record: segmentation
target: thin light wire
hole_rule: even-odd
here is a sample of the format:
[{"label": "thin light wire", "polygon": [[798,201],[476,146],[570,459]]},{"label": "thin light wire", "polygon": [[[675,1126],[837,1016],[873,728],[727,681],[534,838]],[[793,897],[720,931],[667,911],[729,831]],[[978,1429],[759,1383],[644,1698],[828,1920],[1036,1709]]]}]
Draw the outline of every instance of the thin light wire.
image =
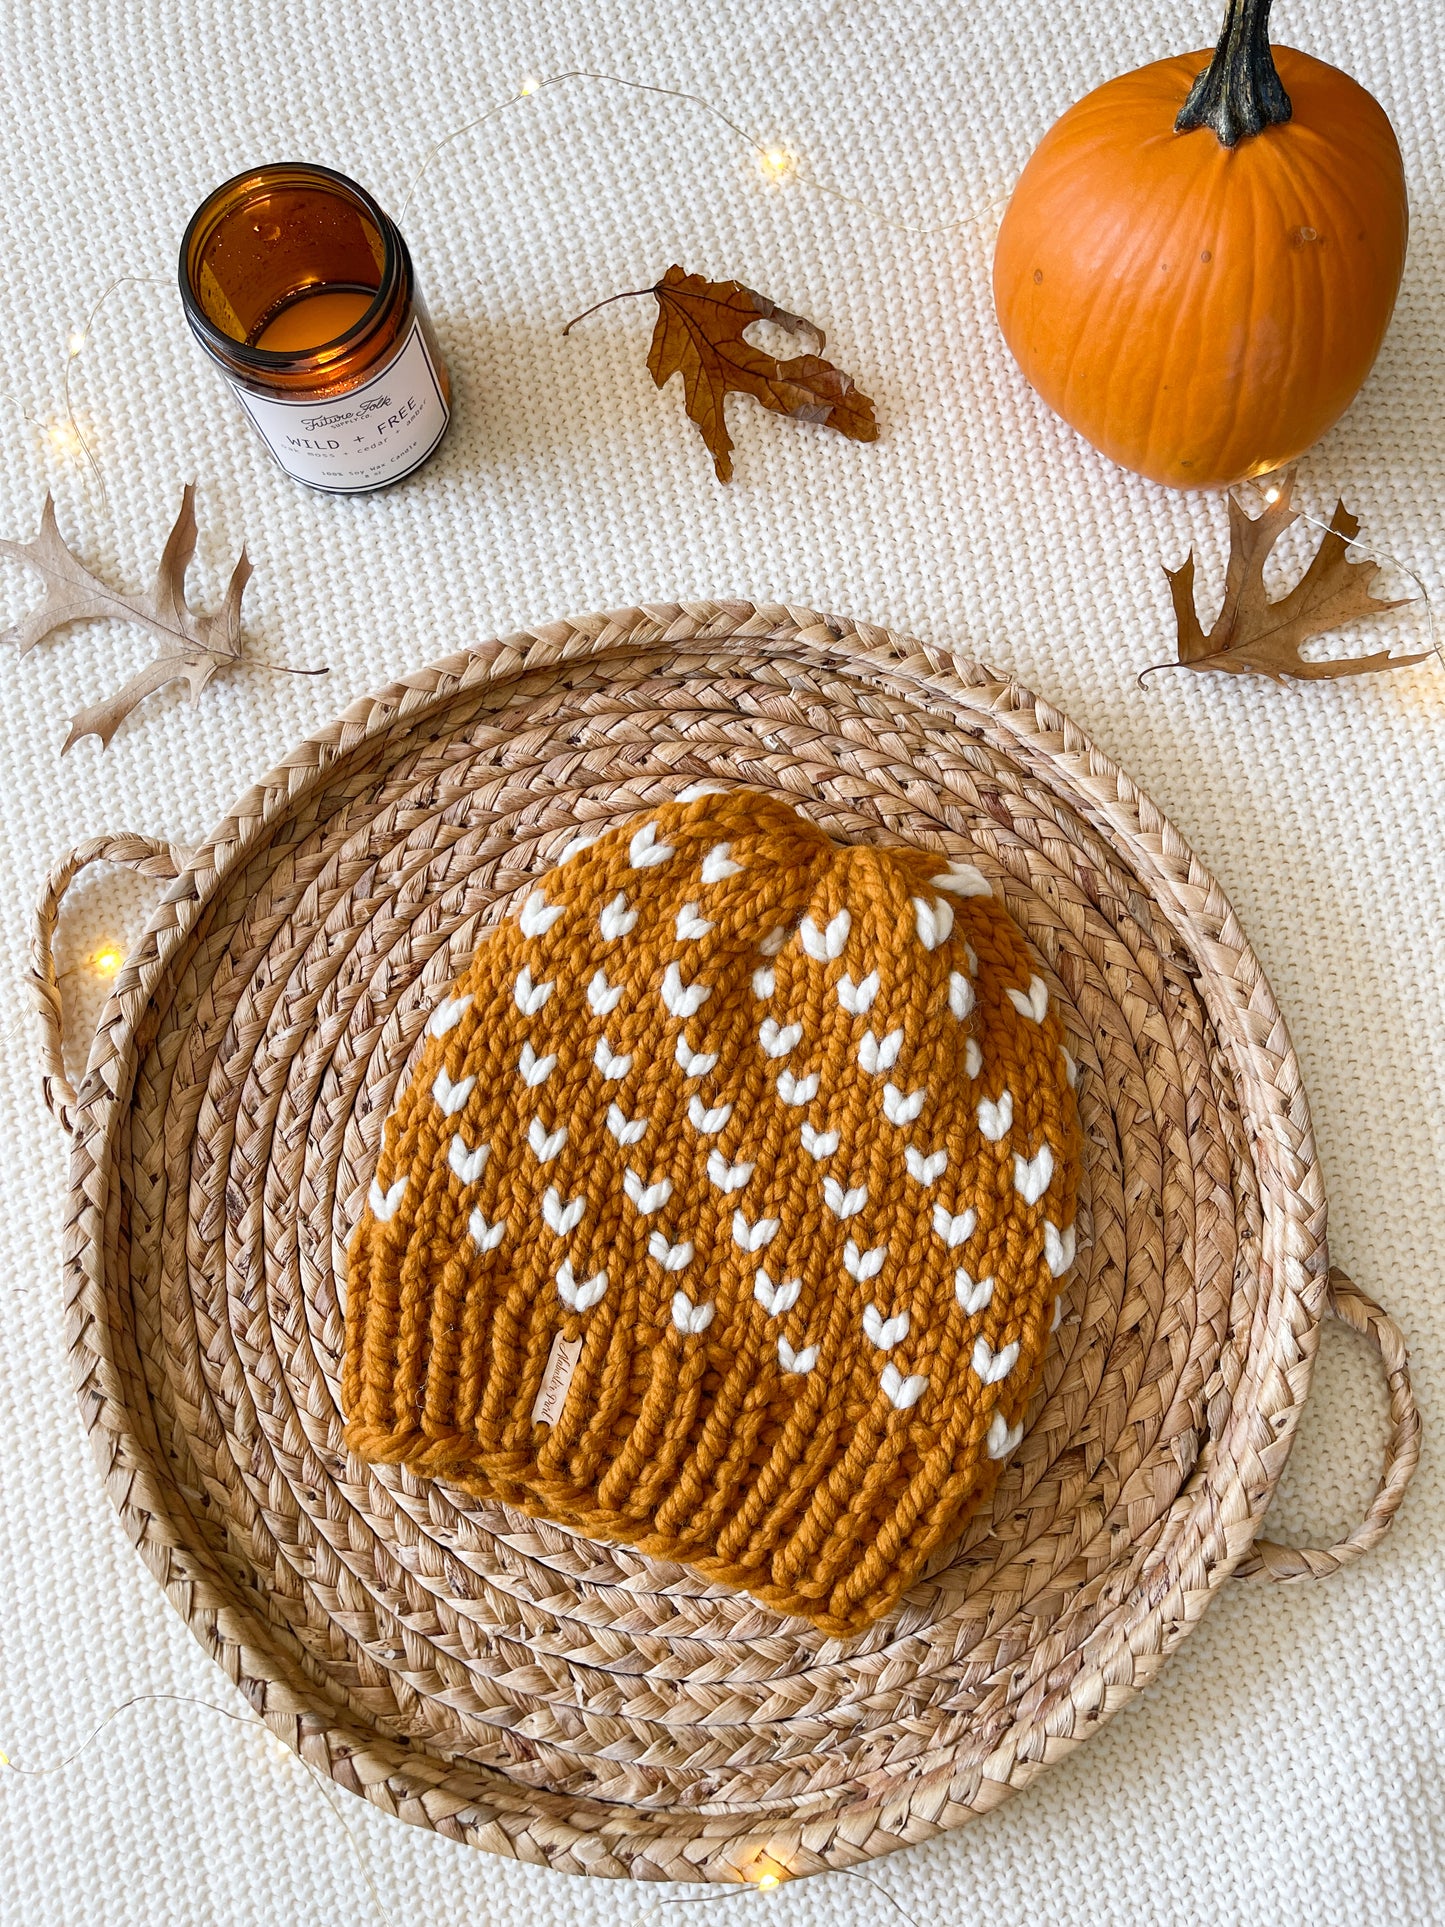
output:
[{"label": "thin light wire", "polygon": [[[505,111],[533,98],[543,90],[576,80],[596,82],[686,103],[702,110],[747,144],[766,163],[775,150],[706,98],[696,93],[593,70],[568,70],[525,84],[521,89],[444,135],[428,149],[412,178],[398,213],[398,223],[405,218],[423,178],[445,149]],[[122,288],[129,285],[170,286],[161,276],[128,272],[112,280],[97,297],[82,327],[73,333],[64,368],[62,386],[63,420],[99,489],[102,507],[109,513],[108,493],[99,463],[76,417],[71,397],[71,372],[87,347],[94,324],[107,303]],[[844,204],[897,232],[923,236],[949,232],[978,223],[1009,198],[1007,194],[994,198],[978,211],[945,223],[915,224],[898,220],[874,204],[822,182],[793,162],[784,178]],[[7,397],[35,427],[45,428],[15,397]]]},{"label": "thin light wire", "polygon": [[[1402,608],[1423,606],[1428,631],[1428,650],[1445,670],[1445,653],[1436,624],[1433,599],[1424,581],[1416,571],[1396,556],[1360,536],[1348,537],[1328,523],[1297,507],[1291,500],[1295,518],[1328,534],[1337,535],[1347,548],[1358,547],[1365,549],[1373,560],[1396,567],[1413,582],[1419,592],[1418,599],[1401,604]],[[1189,666],[1179,662],[1166,662],[1151,665],[1138,674],[1136,684],[1141,690],[1148,687],[1147,678],[1158,672]],[[1239,485],[1251,487],[1266,507],[1272,504],[1266,485],[1251,478]]]},{"label": "thin light wire", "polygon": [[99,490],[102,509],[109,514],[109,502],[103,475],[95,456],[76,418],[71,399],[71,370],[83,352],[96,319],[108,300],[122,287],[132,284],[168,285],[158,277],[144,274],[127,273],[115,278],[98,296],[78,334],[78,341],[73,338],[68,347],[62,382],[62,394],[65,423],[81,449]]},{"label": "thin light wire", "polygon": [[[785,1876],[766,1888],[755,1881],[741,1883],[722,1892],[696,1896],[681,1896],[662,1900],[635,1920],[632,1927],[642,1927],[659,1916],[665,1908],[717,1903],[747,1896],[776,1898],[791,1882]],[[853,1868],[837,1867],[819,1871],[813,1878],[820,1881],[837,1874],[864,1881],[890,1905],[912,1927],[920,1927],[920,1923],[885,1886],[873,1876]]]},{"label": "thin light wire", "polygon": [[679,1896],[663,1900],[636,1918],[633,1927],[643,1927],[660,1916],[665,1908],[724,1902],[748,1896],[755,1897],[764,1892],[774,1894],[780,1891],[784,1883],[780,1881],[776,1887],[763,1889],[752,1883],[740,1883],[723,1891],[696,1896]]},{"label": "thin light wire", "polygon": [[[539,92],[576,80],[597,82],[690,104],[715,119],[755,151],[765,164],[775,149],[730,117],[723,109],[697,93],[592,70],[568,70],[525,84],[518,92],[483,111],[443,137],[428,150],[411,181],[397,218],[404,219],[420,182],[438,156],[451,144],[505,111],[535,97]],[[849,194],[808,173],[789,154],[790,165],[784,178],[850,207],[894,231],[922,236],[950,232],[982,221],[990,211],[1008,199],[1007,194],[996,198],[976,212],[944,223],[918,224],[898,220],[874,204]]]},{"label": "thin light wire", "polygon": [[288,1758],[300,1764],[321,1789],[329,1809],[341,1825],[377,1913],[385,1927],[395,1927],[395,1921],[375,1885],[368,1862],[353,1831],[335,1799],[333,1787],[308,1760],[295,1752],[254,1713],[240,1713],[219,1703],[193,1695],[164,1692],[147,1692],[133,1695],[113,1707],[82,1742],[60,1760],[44,1766],[24,1767],[0,1753],[0,1770],[25,1778],[39,1779],[62,1773],[86,1754],[105,1731],[125,1712],[146,1704],[182,1705],[200,1707],[244,1728],[260,1732]]},{"label": "thin light wire", "polygon": [[[1445,669],[1445,656],[1436,626],[1433,600],[1424,581],[1414,569],[1397,557],[1359,536],[1347,537],[1327,523],[1299,508],[1291,501],[1290,505],[1298,519],[1326,533],[1339,535],[1347,548],[1358,547],[1366,549],[1372,559],[1392,565],[1413,582],[1419,593],[1418,601],[1424,606],[1430,649]],[[1251,479],[1248,484],[1268,507],[1269,499],[1266,487],[1259,482]]]}]

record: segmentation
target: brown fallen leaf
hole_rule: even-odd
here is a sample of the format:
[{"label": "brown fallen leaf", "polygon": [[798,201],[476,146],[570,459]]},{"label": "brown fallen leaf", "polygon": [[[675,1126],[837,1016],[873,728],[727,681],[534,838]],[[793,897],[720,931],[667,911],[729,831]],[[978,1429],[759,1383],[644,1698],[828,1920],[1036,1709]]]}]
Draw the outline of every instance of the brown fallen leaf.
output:
[{"label": "brown fallen leaf", "polygon": [[[614,296],[568,322],[564,335],[580,321],[612,301],[652,294],[658,302],[658,315],[647,364],[659,390],[675,373],[683,375],[687,415],[699,428],[714,460],[719,481],[731,480],[733,444],[726,427],[724,405],[728,393],[747,393],[771,410],[802,420],[824,423],[856,441],[874,441],[878,434],[872,401],[855,387],[853,380],[820,355],[827,341],[821,328],[734,280],[715,284],[674,264],[654,286]],[[812,335],[819,351],[781,361],[745,340],[747,327],[768,320],[796,336]]]},{"label": "brown fallen leaf", "polygon": [[[0,538],[0,553],[39,571],[47,586],[43,600],[0,638],[0,643],[14,643],[22,655],[70,623],[98,617],[114,617],[146,628],[156,641],[156,658],[104,701],[84,707],[73,717],[62,755],[86,735],[97,735],[104,749],[122,722],[146,696],[175,680],[187,681],[193,702],[218,670],[242,659],[240,603],[252,569],[244,548],[233,570],[221,609],[213,614],[196,614],[187,603],[184,581],[196,547],[195,485],[188,484],[150,589],[133,595],[113,590],[82,565],[60,536],[52,496],[45,497],[38,537],[27,544]],[[325,670],[287,672],[317,675]]]},{"label": "brown fallen leaf", "polygon": [[1277,494],[1258,517],[1250,517],[1232,492],[1229,497],[1230,545],[1224,600],[1219,616],[1206,637],[1199,620],[1194,595],[1194,561],[1192,549],[1179,569],[1166,569],[1176,619],[1178,666],[1280,678],[1335,679],[1421,662],[1431,651],[1396,656],[1387,652],[1322,661],[1306,660],[1299,651],[1304,643],[1354,620],[1382,615],[1413,600],[1376,598],[1370,591],[1380,565],[1374,560],[1350,561],[1347,549],[1360,528],[1357,518],[1338,500],[1330,525],[1304,575],[1290,592],[1273,603],[1267,599],[1262,575],[1266,559],[1286,528],[1299,518],[1290,503],[1295,471],[1290,470],[1273,480]]}]

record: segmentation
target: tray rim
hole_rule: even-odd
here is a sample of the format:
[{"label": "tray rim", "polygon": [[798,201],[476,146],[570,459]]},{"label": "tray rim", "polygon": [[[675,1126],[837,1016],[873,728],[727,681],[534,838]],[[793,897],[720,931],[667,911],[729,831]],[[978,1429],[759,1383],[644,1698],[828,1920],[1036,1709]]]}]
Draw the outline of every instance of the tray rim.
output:
[{"label": "tray rim", "polygon": [[[1111,1688],[1090,1732],[1131,1697],[1193,1627],[1259,1533],[1307,1397],[1329,1278],[1321,1176],[1295,1052],[1268,981],[1222,889],[1151,799],[1069,718],[1010,677],[966,655],[881,628],[792,606],[733,600],[643,605],[520,630],[424,666],[351,703],[334,721],[311,733],[219,819],[163,897],[102,1012],[76,1104],[65,1249],[65,1299],[69,1353],[87,1435],[126,1532],[204,1649],[254,1701],[275,1678],[248,1672],[244,1629],[227,1630],[224,1612],[197,1608],[194,1582],[169,1573],[169,1547],[146,1534],[145,1521],[158,1513],[136,1495],[151,1483],[116,1458],[130,1406],[108,1371],[107,1324],[84,1314],[87,1294],[106,1290],[96,1259],[113,1196],[114,1140],[129,1110],[134,1082],[120,1073],[174,950],[273,824],[325,784],[340,763],[371,745],[384,760],[386,741],[429,710],[442,711],[472,687],[644,646],[677,655],[737,642],[814,643],[848,649],[847,674],[877,673],[954,707],[966,694],[969,732],[986,736],[992,715],[999,747],[1017,746],[1015,719],[1031,713],[1037,732],[1060,739],[1045,757],[1067,777],[1068,802],[1140,877],[1151,849],[1150,895],[1216,995],[1204,1000],[1219,1024],[1218,988],[1231,983],[1234,1022],[1220,1031],[1238,1088],[1237,1053],[1254,1056],[1253,1029],[1268,1032],[1273,1063],[1265,1084],[1287,1083],[1289,1112],[1308,1253],[1279,1250],[1275,1294],[1288,1312],[1295,1355],[1274,1430],[1271,1471],[1240,1515],[1226,1521],[1226,1554],[1209,1565],[1203,1601],[1183,1610],[1127,1686]],[[533,1827],[457,1823],[456,1814],[481,1803],[444,1794],[445,1764],[371,1732],[365,1746],[326,1713],[268,1708],[260,1716],[310,1762],[356,1792],[358,1759],[385,1771],[382,1804],[412,1820],[507,1853],[578,1871],[638,1877],[736,1880],[783,1830],[775,1823],[617,1808],[615,1826],[577,1828],[550,1815]],[[637,1848],[668,1819],[685,1824],[696,1873],[665,1872]],[[1025,1785],[1055,1756],[1014,1757],[1005,1745],[987,1764],[993,1804]],[[1245,967],[1249,993],[1200,954],[1202,918],[1209,945]],[[854,1802],[827,1815],[834,1847],[841,1816],[898,1804],[897,1794]],[[822,1860],[840,1865],[867,1856],[845,1842]],[[890,1846],[943,1830],[955,1821],[901,1832]],[[810,1832],[809,1820],[788,1818],[788,1832]],[[1172,1504],[1184,1505],[1195,1473]]]}]

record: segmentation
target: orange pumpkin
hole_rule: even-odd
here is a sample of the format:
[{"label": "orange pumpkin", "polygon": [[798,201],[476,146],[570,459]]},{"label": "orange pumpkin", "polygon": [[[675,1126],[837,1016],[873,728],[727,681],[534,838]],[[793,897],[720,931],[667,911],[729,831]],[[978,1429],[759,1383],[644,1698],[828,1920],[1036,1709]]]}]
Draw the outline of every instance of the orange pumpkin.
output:
[{"label": "orange pumpkin", "polygon": [[1374,362],[1391,315],[1405,259],[1408,219],[1401,155],[1388,117],[1371,95],[1346,74],[1302,52],[1268,45],[1269,0],[1232,0],[1215,56],[1195,54],[1158,61],[1106,83],[1076,103],[1049,131],[1023,170],[1002,222],[994,259],[994,301],[1004,336],[1028,381],[1062,418],[1117,463],[1170,487],[1217,489],[1289,464],[1345,411]]}]

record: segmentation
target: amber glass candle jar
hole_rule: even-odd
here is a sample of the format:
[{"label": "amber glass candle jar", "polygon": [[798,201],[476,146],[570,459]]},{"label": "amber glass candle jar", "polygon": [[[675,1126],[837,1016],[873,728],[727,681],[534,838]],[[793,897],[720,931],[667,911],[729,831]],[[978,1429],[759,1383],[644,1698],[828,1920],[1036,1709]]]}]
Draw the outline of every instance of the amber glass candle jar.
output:
[{"label": "amber glass candle jar", "polygon": [[450,419],[450,384],[401,233],[370,195],[345,176],[314,164],[278,163],[239,174],[212,193],[190,221],[181,247],[179,277],[186,318],[198,340],[226,375],[254,425],[285,473],[314,488],[331,493],[358,493],[390,485],[420,467],[438,447]]}]

